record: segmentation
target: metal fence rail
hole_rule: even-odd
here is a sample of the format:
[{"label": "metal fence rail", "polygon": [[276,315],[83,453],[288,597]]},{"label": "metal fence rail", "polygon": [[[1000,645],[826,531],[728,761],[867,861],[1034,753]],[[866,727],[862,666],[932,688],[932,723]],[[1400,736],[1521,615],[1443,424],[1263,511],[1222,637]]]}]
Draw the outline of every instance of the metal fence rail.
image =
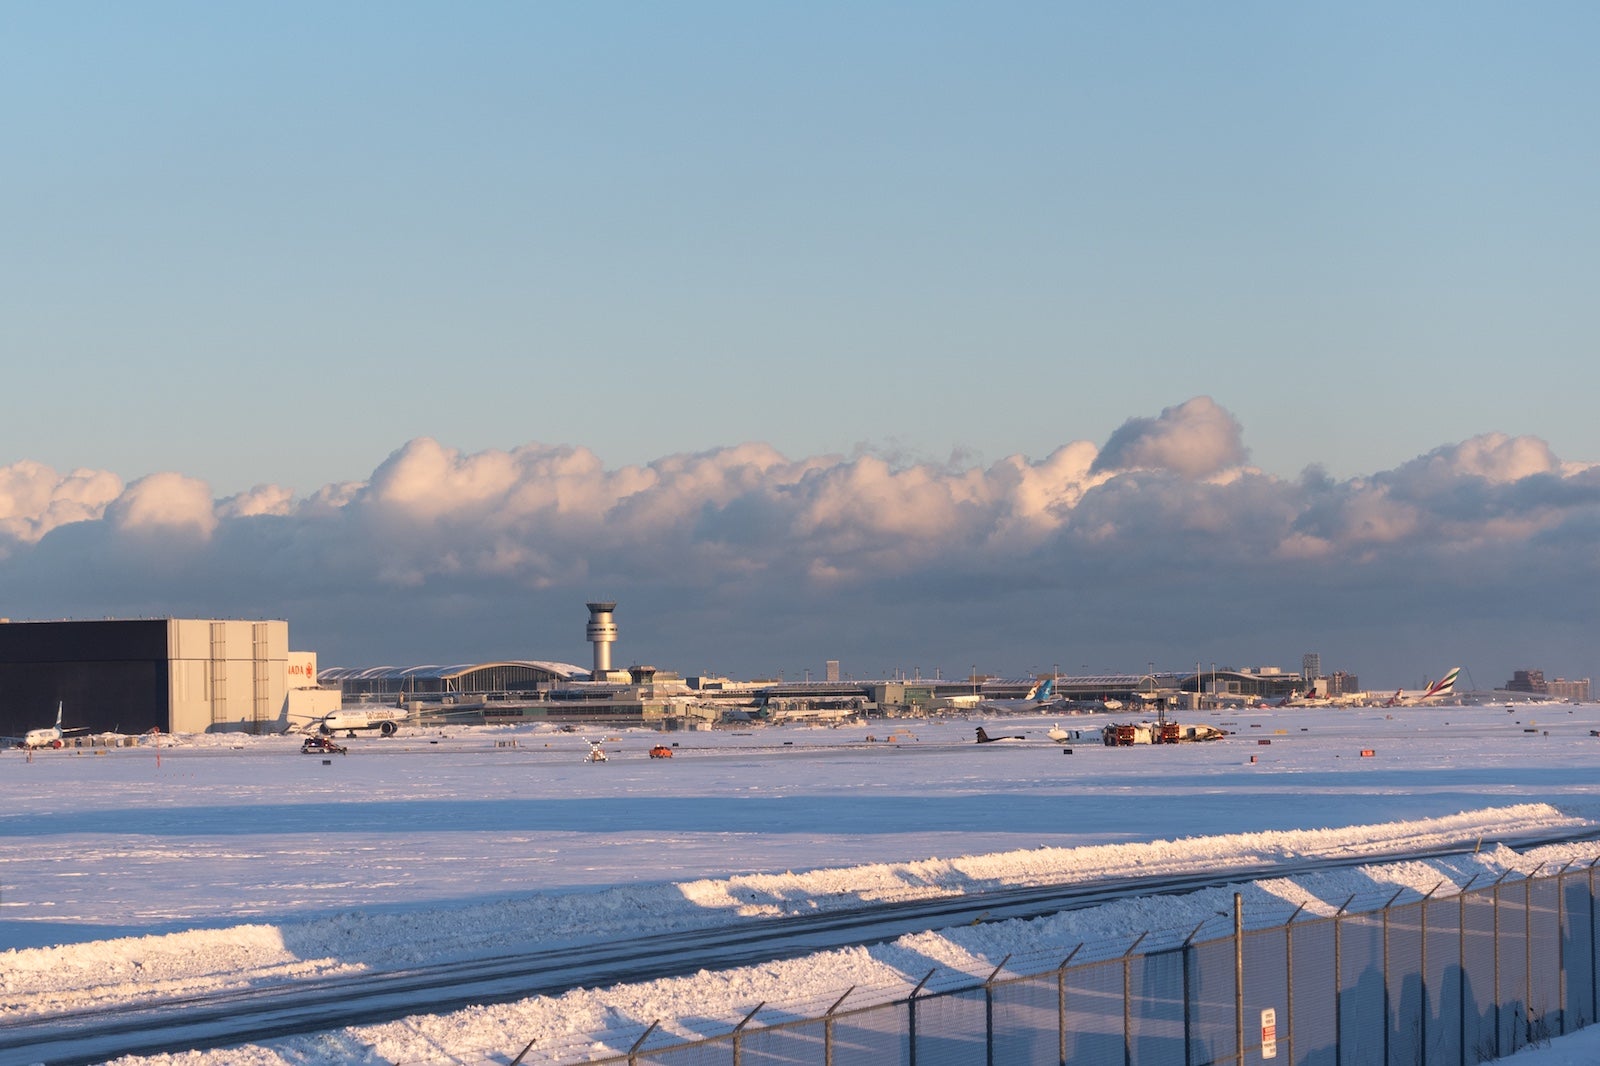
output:
[{"label": "metal fence rail", "polygon": [[1276,925],[1246,929],[1237,895],[1231,934],[1199,939],[1204,923],[1189,935],[1141,936],[1119,954],[1080,960],[1078,950],[1050,969],[1005,973],[1009,957],[986,978],[932,970],[909,995],[851,1009],[851,989],[818,1016],[756,1024],[759,1006],[727,1034],[687,1041],[646,1029],[626,1052],[564,1061],[643,1066],[997,1066],[1036,1064],[1105,1066],[1220,1066],[1273,1059],[1297,1066],[1396,1066],[1421,1063],[1472,1066],[1593,1023],[1600,1011],[1600,948],[1595,864],[1466,888],[1454,895],[1397,902],[1402,892],[1367,910],[1350,910],[1354,897],[1330,917],[1305,917],[1299,908]]}]

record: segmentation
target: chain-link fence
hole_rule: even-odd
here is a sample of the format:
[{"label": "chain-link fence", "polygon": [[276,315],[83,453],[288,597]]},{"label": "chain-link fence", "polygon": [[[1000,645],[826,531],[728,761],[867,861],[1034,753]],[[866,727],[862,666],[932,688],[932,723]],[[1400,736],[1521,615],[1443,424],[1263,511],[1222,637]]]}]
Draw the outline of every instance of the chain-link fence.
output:
[{"label": "chain-link fence", "polygon": [[1077,951],[1050,970],[1007,973],[1008,958],[986,979],[952,971],[932,970],[910,993],[866,1006],[848,1007],[849,991],[817,1016],[758,1024],[759,1006],[727,1034],[687,1041],[647,1028],[628,1049],[562,1060],[637,1066],[942,1066],[1045,1064],[1103,1066],[1217,1066],[1275,1059],[1297,1066],[1474,1065],[1593,1023],[1600,1010],[1600,928],[1596,922],[1596,866],[1569,867],[1552,875],[1468,886],[1453,896],[1381,897],[1373,909],[1355,909],[1353,896],[1334,916],[1309,917],[1300,909],[1268,926],[1247,929],[1237,895],[1230,934],[1200,936],[1211,920],[1189,933],[1145,934],[1121,951]]}]

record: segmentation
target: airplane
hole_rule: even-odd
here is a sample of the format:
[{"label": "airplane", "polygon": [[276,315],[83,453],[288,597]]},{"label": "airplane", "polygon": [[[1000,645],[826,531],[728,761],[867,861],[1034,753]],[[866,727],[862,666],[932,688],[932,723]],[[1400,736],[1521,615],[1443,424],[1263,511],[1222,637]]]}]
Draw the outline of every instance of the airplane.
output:
[{"label": "airplane", "polygon": [[1274,706],[1281,708],[1316,708],[1333,706],[1335,702],[1332,697],[1321,697],[1300,692],[1297,690],[1277,701]]},{"label": "airplane", "polygon": [[1005,712],[1037,711],[1053,705],[1057,702],[1054,692],[1055,678],[1046,678],[1035,681],[1021,699],[984,700],[977,704],[978,709]]},{"label": "airplane", "polygon": [[[1098,729],[1064,730],[1057,724],[1045,734],[1045,738],[1055,744],[1063,745],[1079,742],[1100,742],[1102,730]],[[1042,738],[1020,734],[990,736],[982,726],[977,726],[976,731],[976,743],[981,744],[1016,741],[1040,743]]]},{"label": "airplane", "polygon": [[475,721],[482,713],[478,708],[415,710],[399,707],[369,706],[356,709],[341,709],[288,728],[289,733],[316,732],[328,737],[343,732],[347,739],[354,739],[357,731],[375,731],[384,737],[393,737],[402,725],[425,727],[458,720]]},{"label": "airplane", "polygon": [[48,747],[59,749],[63,746],[63,739],[66,735],[89,732],[88,727],[82,727],[63,729],[62,724],[63,704],[58,701],[58,711],[54,726],[37,728],[27,731],[18,746],[29,749]]},{"label": "airplane", "polygon": [[1056,724],[1045,735],[1052,741],[1062,745],[1078,742],[1097,742],[1101,740],[1103,733],[1103,729],[1097,728],[1066,730]]},{"label": "airplane", "polygon": [[1454,685],[1462,668],[1456,667],[1450,670],[1439,680],[1430,684],[1424,690],[1397,690],[1383,705],[1384,707],[1415,706],[1446,698],[1452,695]]},{"label": "airplane", "polygon": [[384,737],[393,737],[401,724],[411,721],[411,717],[405,709],[374,707],[369,709],[335,711],[309,723],[306,728],[315,730],[326,737],[343,731],[347,738],[354,738],[356,730],[376,730]]},{"label": "airplane", "polygon": [[1011,741],[1025,741],[1029,738],[1021,735],[990,736],[982,726],[977,726],[976,731],[976,743],[983,744]]}]

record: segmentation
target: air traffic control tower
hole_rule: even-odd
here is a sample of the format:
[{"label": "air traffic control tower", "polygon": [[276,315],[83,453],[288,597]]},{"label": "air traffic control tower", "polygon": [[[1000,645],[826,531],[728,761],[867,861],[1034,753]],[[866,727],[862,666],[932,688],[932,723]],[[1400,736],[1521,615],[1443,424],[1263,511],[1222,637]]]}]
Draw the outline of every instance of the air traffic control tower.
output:
[{"label": "air traffic control tower", "polygon": [[611,668],[610,645],[617,640],[617,630],[612,614],[616,607],[616,602],[588,602],[587,606],[591,615],[587,628],[587,638],[593,645],[593,668],[591,676],[593,680],[603,680]]}]

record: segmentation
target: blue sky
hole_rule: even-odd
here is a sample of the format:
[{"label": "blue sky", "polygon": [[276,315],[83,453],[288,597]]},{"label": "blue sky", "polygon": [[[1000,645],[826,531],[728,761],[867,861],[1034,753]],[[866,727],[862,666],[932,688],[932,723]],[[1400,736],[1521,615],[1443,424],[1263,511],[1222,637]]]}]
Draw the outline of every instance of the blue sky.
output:
[{"label": "blue sky", "polygon": [[329,481],[360,477],[401,441],[426,433],[467,449],[542,441],[585,444],[618,463],[754,439],[803,455],[873,445],[923,457],[1040,455],[1073,438],[1101,439],[1127,415],[1211,393],[1243,418],[1256,463],[1289,476],[1313,462],[1345,475],[1377,470],[1475,432],[1541,433],[1565,455],[1596,456],[1596,270],[1594,9],[1587,5],[1344,5],[1320,10],[1278,5],[153,5],[12,5],[0,37],[0,115],[8,132],[3,334],[16,404],[0,426],[4,455],[138,475],[178,468],[232,492],[266,480],[306,493]]},{"label": "blue sky", "polygon": [[8,357],[0,462],[105,472],[125,486],[169,472],[204,482],[216,500],[268,485],[304,501],[331,484],[366,481],[408,443],[426,438],[468,455],[535,445],[580,448],[611,470],[759,442],[789,458],[882,456],[894,467],[984,470],[1014,454],[1039,463],[1071,441],[1108,442],[1122,427],[1206,396],[1235,420],[1248,465],[1290,484],[1309,466],[1344,484],[1488,434],[1536,438],[1568,464],[1600,460],[1600,423],[1594,419],[1599,231],[1593,5],[739,5],[224,5],[12,5],[0,12],[0,190],[7,254],[0,258],[0,348]]}]

